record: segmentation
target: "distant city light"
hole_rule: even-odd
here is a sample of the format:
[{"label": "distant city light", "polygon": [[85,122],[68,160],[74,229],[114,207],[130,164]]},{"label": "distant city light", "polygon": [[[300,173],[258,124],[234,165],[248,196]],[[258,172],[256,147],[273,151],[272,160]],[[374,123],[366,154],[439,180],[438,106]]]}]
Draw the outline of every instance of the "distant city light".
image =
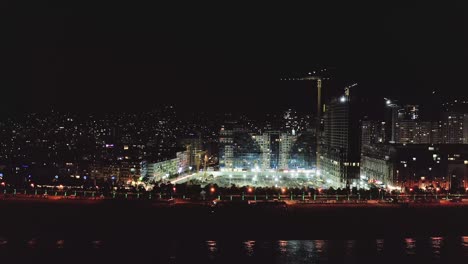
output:
[{"label": "distant city light", "polygon": [[340,97],[340,102],[346,102],[346,98],[347,97],[344,96]]}]

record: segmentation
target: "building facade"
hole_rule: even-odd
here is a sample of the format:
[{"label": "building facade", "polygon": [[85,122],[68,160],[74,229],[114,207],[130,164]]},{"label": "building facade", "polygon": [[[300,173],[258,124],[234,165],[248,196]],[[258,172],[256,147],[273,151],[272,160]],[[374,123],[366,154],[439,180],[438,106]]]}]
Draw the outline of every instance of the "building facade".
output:
[{"label": "building facade", "polygon": [[455,190],[468,187],[467,182],[468,178],[468,150],[464,145],[460,144],[387,144],[383,145],[379,145],[363,147],[361,162],[361,178],[373,182],[378,182],[384,185],[403,188],[422,187],[428,190],[438,187],[448,189]]},{"label": "building facade", "polygon": [[366,120],[361,122],[361,143],[363,146],[365,145],[382,144],[386,142],[387,140],[386,135],[387,137],[386,128],[386,122],[382,121],[374,121]]},{"label": "building facade", "polygon": [[160,160],[155,162],[151,162],[147,160],[143,160],[140,165],[141,169],[140,168],[142,178],[147,181],[152,182],[157,182],[165,180],[169,180],[184,172],[188,171],[189,167],[189,153],[186,151],[176,152],[176,157],[172,159]]},{"label": "building facade", "polygon": [[102,180],[106,181],[111,180],[118,184],[126,184],[137,180],[140,176],[140,165],[134,162],[120,161],[122,162],[108,163],[95,163],[90,166],[90,179],[98,181]]},{"label": "building facade", "polygon": [[466,134],[468,134],[468,114],[461,113],[457,112],[447,112],[442,115],[441,125],[442,143],[449,144],[466,144],[467,140],[465,137]]},{"label": "building facade", "polygon": [[433,132],[434,122],[428,121],[403,120],[399,120],[396,124],[396,128],[395,143],[399,143],[404,144],[402,143],[421,144],[427,144],[434,143],[432,138],[436,138],[439,136],[432,134],[440,132],[437,130]]},{"label": "building facade", "polygon": [[[306,154],[310,154],[310,150],[304,146],[303,141],[300,146],[296,145],[297,139],[301,136],[291,132],[271,131],[266,131],[260,134],[250,133],[244,129],[226,125],[221,128],[220,134],[219,163],[221,170],[250,170],[254,169],[265,170],[273,169],[276,170],[284,170],[301,166],[311,166],[310,162],[305,162],[299,159],[311,159]],[[301,151],[300,155],[296,155],[295,151]],[[294,163],[290,161],[294,159]]]},{"label": "building facade", "polygon": [[347,187],[351,182],[356,181],[359,177],[360,149],[360,129],[359,112],[356,107],[357,99],[344,94],[342,97],[333,99],[326,107],[324,115],[324,129],[321,138],[321,149],[319,154],[320,164],[320,170],[327,183],[333,186],[340,187]]}]

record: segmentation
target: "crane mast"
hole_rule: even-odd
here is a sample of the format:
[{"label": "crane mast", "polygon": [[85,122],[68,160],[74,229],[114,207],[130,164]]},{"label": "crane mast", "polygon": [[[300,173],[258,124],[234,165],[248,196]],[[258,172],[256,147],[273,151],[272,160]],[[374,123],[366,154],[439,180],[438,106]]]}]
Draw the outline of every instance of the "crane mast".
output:
[{"label": "crane mast", "polygon": [[[316,122],[316,167],[317,171],[320,171],[321,164],[320,163],[321,144],[320,137],[321,124],[322,112],[322,81],[329,78],[325,78],[320,75],[317,75],[315,71],[314,72],[310,72],[305,76],[297,78],[284,78],[280,80],[307,81],[316,81],[317,96],[316,117],[315,124]],[[321,72],[326,71],[326,69],[322,69]]]}]

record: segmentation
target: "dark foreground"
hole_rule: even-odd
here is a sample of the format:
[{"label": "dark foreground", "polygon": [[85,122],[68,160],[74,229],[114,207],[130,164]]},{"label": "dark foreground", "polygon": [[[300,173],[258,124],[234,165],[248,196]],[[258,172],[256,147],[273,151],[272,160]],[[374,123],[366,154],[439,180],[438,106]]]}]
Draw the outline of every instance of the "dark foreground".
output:
[{"label": "dark foreground", "polygon": [[361,205],[296,205],[288,206],[287,210],[272,208],[253,209],[246,207],[233,207],[213,212],[211,208],[202,204],[177,204],[169,206],[164,204],[146,203],[138,201],[79,201],[73,202],[51,201],[25,201],[3,200],[0,204],[2,235],[10,237],[27,237],[44,235],[62,237],[76,236],[103,238],[125,237],[139,239],[151,237],[181,238],[192,237],[203,239],[222,239],[227,238],[250,239],[335,239],[380,238],[392,236],[429,236],[468,235],[468,205],[463,203],[429,204],[411,204],[407,207],[396,205],[365,204]]},{"label": "dark foreground", "polygon": [[256,263],[465,263],[468,259],[468,230],[466,223],[468,206],[460,204],[412,205],[406,208],[396,205],[297,205],[288,207],[287,211],[272,209],[252,210],[248,208],[211,211],[209,207],[198,204],[164,205],[127,201],[97,201],[75,202],[49,201],[11,201],[0,201],[0,259],[6,263]]}]

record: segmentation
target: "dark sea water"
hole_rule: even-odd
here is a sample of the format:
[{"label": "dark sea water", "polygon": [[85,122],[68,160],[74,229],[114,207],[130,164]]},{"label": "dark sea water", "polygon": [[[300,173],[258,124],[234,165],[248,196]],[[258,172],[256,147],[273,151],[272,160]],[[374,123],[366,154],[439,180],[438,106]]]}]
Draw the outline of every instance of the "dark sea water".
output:
[{"label": "dark sea water", "polygon": [[[69,239],[32,237],[28,239],[15,240],[0,236],[0,263],[253,263],[305,263],[309,264],[320,263],[468,263],[468,236],[440,237],[407,237],[376,239],[344,240],[277,240],[273,241],[259,240],[196,240],[189,238],[164,239],[156,237],[149,237],[144,240],[134,240],[130,241],[114,239],[110,241],[95,239]],[[135,227],[134,232],[145,232]]]}]

